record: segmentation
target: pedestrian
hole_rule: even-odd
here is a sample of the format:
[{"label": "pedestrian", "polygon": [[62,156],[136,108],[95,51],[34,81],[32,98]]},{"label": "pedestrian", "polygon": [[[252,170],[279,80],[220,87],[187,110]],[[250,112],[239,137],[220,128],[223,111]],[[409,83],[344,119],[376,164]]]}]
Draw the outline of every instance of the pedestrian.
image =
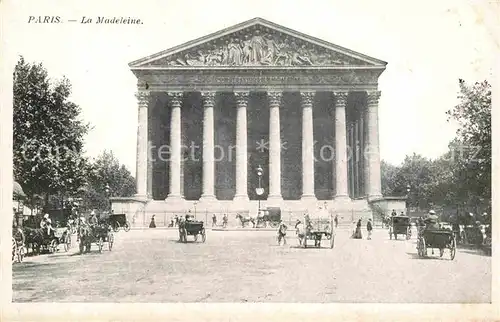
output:
[{"label": "pedestrian", "polygon": [[391,213],[391,218],[393,216],[397,216],[397,214],[394,208]]},{"label": "pedestrian", "polygon": [[283,221],[281,219],[280,222],[278,229],[278,244],[282,243],[281,242],[282,239],[283,241],[283,245],[286,245],[286,235],[287,227]]},{"label": "pedestrian", "polygon": [[215,212],[212,217],[212,227],[215,227],[217,224],[217,218]]},{"label": "pedestrian", "polygon": [[367,230],[368,234],[367,239],[370,240],[371,240],[372,230],[373,230],[372,223],[372,219],[370,218],[367,223]]},{"label": "pedestrian", "polygon": [[228,223],[228,218],[227,214],[224,214],[223,217],[223,228],[226,228]]},{"label": "pedestrian", "polygon": [[338,215],[335,215],[334,221],[335,223],[335,228],[339,227],[338,226]]},{"label": "pedestrian", "polygon": [[149,223],[149,228],[156,228],[155,219],[155,215],[153,214],[151,218],[150,225]]},{"label": "pedestrian", "polygon": [[356,231],[355,229],[354,239],[362,239],[361,225],[362,225],[361,219],[359,219],[356,225]]}]

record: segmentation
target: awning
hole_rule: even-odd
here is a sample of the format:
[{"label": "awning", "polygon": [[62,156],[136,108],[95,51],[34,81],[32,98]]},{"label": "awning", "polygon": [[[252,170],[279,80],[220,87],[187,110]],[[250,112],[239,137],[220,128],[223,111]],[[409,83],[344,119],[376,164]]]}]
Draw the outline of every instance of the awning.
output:
[{"label": "awning", "polygon": [[18,182],[14,181],[13,184],[13,199],[20,199],[26,197],[26,195],[23,190],[21,186]]}]

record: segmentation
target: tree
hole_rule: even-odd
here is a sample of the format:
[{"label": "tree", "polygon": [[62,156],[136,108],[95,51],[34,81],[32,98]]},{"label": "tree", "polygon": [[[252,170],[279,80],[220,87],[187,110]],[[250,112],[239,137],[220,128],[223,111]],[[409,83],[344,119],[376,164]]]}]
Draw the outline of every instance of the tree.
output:
[{"label": "tree", "polygon": [[487,81],[477,82],[472,85],[467,85],[464,80],[459,80],[460,91],[459,95],[460,103],[452,109],[447,112],[449,119],[453,119],[458,122],[459,126],[456,140],[452,143],[454,151],[457,156],[454,171],[455,182],[458,196],[467,203],[472,204],[488,202],[491,200],[491,86]]},{"label": "tree", "polygon": [[399,167],[391,164],[383,160],[381,162],[381,176],[382,194],[385,196],[395,196],[394,192],[397,190],[396,183],[398,173],[401,169]]},{"label": "tree", "polygon": [[35,64],[26,63],[24,58],[20,57],[13,74],[14,81],[13,88],[13,149],[14,175],[17,181],[21,183],[31,201],[36,194],[43,195],[47,202],[50,195],[74,195],[84,183],[87,161],[83,156],[84,137],[90,127],[80,119],[81,108],[68,100],[71,93],[71,85],[68,79],[64,78],[55,82],[51,82],[47,71],[41,63]]},{"label": "tree", "polygon": [[[83,199],[83,208],[88,209],[109,210],[109,197],[128,197],[134,195],[136,191],[135,185],[135,181],[130,172],[124,165],[120,165],[119,160],[114,156],[112,152],[105,151],[100,155],[91,163],[88,175],[88,181],[82,195]],[[108,186],[109,191],[106,190]]]}]

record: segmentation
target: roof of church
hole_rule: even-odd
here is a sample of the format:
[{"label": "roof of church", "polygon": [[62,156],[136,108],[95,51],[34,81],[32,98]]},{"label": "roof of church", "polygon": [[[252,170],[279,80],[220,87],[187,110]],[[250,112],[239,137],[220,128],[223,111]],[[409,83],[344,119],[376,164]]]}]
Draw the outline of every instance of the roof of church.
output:
[{"label": "roof of church", "polygon": [[[162,67],[177,68],[189,68],[195,66],[214,66],[225,67],[244,66],[248,67],[279,66],[360,66],[384,68],[387,62],[357,52],[302,33],[258,17],[199,38],[143,58],[134,61],[128,64],[133,69]],[[262,49],[262,55],[254,54],[253,59],[247,58],[252,54],[244,50]],[[242,57],[231,55],[229,50],[236,47]]]}]

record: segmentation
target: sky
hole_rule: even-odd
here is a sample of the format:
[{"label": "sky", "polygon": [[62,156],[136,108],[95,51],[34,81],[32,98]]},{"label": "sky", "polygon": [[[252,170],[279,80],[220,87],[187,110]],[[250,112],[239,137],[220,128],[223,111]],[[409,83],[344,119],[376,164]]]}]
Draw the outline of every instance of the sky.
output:
[{"label": "sky", "polygon": [[[130,62],[250,19],[259,17],[298,31],[388,62],[387,69],[379,79],[379,89],[383,92],[379,104],[379,123],[381,158],[395,164],[400,163],[406,155],[415,152],[430,158],[437,157],[446,151],[448,142],[454,137],[457,126],[454,122],[448,122],[445,112],[457,104],[458,79],[462,78],[468,82],[491,80],[495,56],[499,54],[499,44],[492,35],[498,32],[499,5],[488,1],[443,0],[439,1],[386,1],[382,0],[314,1],[273,0],[205,1],[182,0],[156,1],[149,0],[133,1],[50,1],[9,1],[2,8],[9,14],[3,22],[4,58],[12,71],[20,54],[29,62],[42,62],[54,79],[66,76],[74,86],[71,100],[81,106],[83,119],[91,124],[92,128],[86,139],[86,153],[93,158],[105,150],[110,150],[135,174],[137,113],[136,78],[127,66]],[[85,17],[139,17],[144,23],[140,25],[100,25],[79,23]],[[75,18],[78,23],[43,24],[27,24],[30,16],[60,16],[64,22]]]}]

